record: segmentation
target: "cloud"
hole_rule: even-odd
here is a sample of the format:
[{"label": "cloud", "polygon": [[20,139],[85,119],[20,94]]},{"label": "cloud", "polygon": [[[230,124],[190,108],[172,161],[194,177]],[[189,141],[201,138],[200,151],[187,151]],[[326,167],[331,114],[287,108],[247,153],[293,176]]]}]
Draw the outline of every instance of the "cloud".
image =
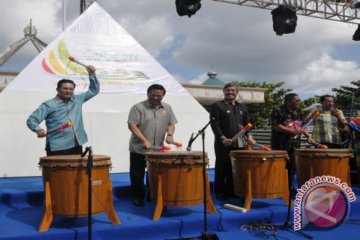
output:
[{"label": "cloud", "polygon": [[[114,1],[108,0],[96,1],[117,21],[179,81],[184,82],[201,82],[207,79],[206,73],[211,70],[218,72],[218,78],[226,82],[233,81],[286,82],[285,88],[292,88],[303,96],[309,96],[321,93],[330,93],[331,89],[358,79],[360,58],[351,61],[347,60],[347,56],[341,53],[356,52],[358,43],[351,40],[352,34],[356,30],[356,26],[344,23],[302,16],[298,16],[297,27],[295,33],[277,36],[273,30],[270,10],[252,8],[212,1],[203,1],[201,9],[190,18],[177,16],[174,0],[165,1],[161,0],[139,0],[135,1],[127,0]],[[61,32],[62,18],[62,1],[52,0],[37,0],[27,1],[1,0],[0,5],[0,11],[1,21],[6,23],[1,25],[2,38],[0,44],[0,50],[24,36],[22,30],[29,22],[31,17],[39,32],[37,37],[49,43]],[[67,26],[79,16],[79,5],[77,1],[67,1]],[[22,59],[31,59],[31,51],[25,50],[21,53]],[[346,47],[347,51],[340,51]]]},{"label": "cloud", "polygon": [[320,95],[327,94],[331,93],[331,89],[333,86],[337,87],[343,86],[347,86],[351,85],[351,81],[357,80],[360,74],[360,70],[358,64],[354,62],[350,61],[346,61],[336,60],[330,57],[328,54],[324,53],[323,55],[319,57],[316,61],[309,63],[301,72],[292,74],[288,76],[288,81],[291,82],[293,87],[296,92],[302,92],[304,97],[310,97],[316,95]]},{"label": "cloud", "polygon": [[167,21],[166,17],[162,16],[159,17],[155,16],[149,19],[145,19],[141,17],[132,17],[124,19],[120,19],[120,24],[125,28],[131,29],[132,32],[134,32],[133,37],[136,39],[142,39],[137,41],[140,42],[145,46],[147,51],[151,52],[154,57],[158,57],[163,49],[165,49],[171,45],[174,40],[174,36],[172,33],[172,27]]}]

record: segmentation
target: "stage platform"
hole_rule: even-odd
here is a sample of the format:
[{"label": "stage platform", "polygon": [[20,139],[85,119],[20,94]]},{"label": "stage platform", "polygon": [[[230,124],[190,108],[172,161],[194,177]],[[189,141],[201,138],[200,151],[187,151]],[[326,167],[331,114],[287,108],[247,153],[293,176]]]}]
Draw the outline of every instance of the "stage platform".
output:
[{"label": "stage platform", "polygon": [[[204,221],[203,204],[187,207],[165,207],[159,221],[152,221],[155,204],[146,201],[144,207],[137,207],[132,204],[129,191],[129,173],[111,173],[113,188],[113,196],[115,210],[122,224],[113,225],[104,213],[93,215],[92,222],[92,239],[97,240],[132,239],[177,239],[201,236],[204,229]],[[44,232],[37,232],[44,210],[42,177],[22,177],[20,178],[0,178],[0,239],[33,240],[69,240],[88,239],[88,224],[87,217],[75,218],[55,217],[48,231]],[[253,199],[251,208],[246,214],[224,208],[224,202],[218,201],[212,194],[212,198],[218,213],[214,214],[207,214],[207,231],[222,239],[307,239],[302,235],[294,231],[278,229],[277,231],[262,227],[274,224],[281,226],[286,222],[287,212],[287,206],[282,199]],[[360,207],[359,200],[351,203],[349,216],[344,224],[330,230],[324,230],[312,227],[307,227],[301,231],[317,239],[325,240],[340,239],[360,239]],[[238,198],[232,198],[228,203],[241,206],[243,204]],[[360,189],[353,185],[353,190],[359,199]],[[208,170],[211,183],[213,180],[213,170]],[[291,208],[291,222],[293,221]]]}]

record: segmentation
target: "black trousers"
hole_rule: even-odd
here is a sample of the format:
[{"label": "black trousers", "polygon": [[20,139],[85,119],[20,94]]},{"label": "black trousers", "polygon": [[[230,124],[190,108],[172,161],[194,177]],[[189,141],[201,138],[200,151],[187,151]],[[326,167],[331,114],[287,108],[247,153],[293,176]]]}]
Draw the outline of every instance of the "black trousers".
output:
[{"label": "black trousers", "polygon": [[216,157],[215,164],[215,169],[214,190],[216,195],[220,194],[224,194],[230,196],[234,195],[234,189],[232,169],[231,159],[230,159],[229,155],[232,150],[238,150],[238,148],[225,147],[221,144],[215,144],[215,153]]},{"label": "black trousers", "polygon": [[132,152],[130,152],[130,186],[131,194],[134,199],[144,199],[146,190],[144,184],[144,179],[146,166],[145,155]]}]

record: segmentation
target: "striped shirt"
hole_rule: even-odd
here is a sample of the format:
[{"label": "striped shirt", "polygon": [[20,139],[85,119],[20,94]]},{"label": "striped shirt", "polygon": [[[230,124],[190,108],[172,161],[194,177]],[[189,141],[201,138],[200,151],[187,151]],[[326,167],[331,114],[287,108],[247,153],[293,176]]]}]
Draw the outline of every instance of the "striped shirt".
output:
[{"label": "striped shirt", "polygon": [[[323,110],[317,118],[313,121],[314,127],[312,137],[315,141],[315,142],[324,144],[325,143],[336,144],[340,145],[341,143],[341,137],[338,124],[338,121],[336,117],[332,115],[330,110]],[[336,110],[340,117],[340,118],[345,119],[343,114],[341,110]]]}]

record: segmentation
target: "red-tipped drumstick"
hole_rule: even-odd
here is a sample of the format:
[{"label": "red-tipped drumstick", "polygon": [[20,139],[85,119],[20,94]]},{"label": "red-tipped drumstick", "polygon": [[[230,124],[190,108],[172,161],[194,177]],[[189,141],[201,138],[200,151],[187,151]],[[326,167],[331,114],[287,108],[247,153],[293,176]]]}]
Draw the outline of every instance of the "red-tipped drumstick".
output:
[{"label": "red-tipped drumstick", "polygon": [[181,149],[183,145],[182,143],[178,142],[172,142],[171,144],[175,145],[177,149]]},{"label": "red-tipped drumstick", "polygon": [[254,142],[254,146],[260,147],[262,150],[266,151],[270,151],[273,150],[269,147],[261,144],[255,143]]},{"label": "red-tipped drumstick", "polygon": [[231,139],[232,141],[233,142],[243,135],[243,134],[252,128],[252,124],[250,123],[249,123],[240,131]]},{"label": "red-tipped drumstick", "polygon": [[310,120],[301,128],[303,129],[307,128],[318,116],[319,118],[320,112],[319,110],[315,111],[310,117]]},{"label": "red-tipped drumstick", "polygon": [[[301,129],[304,130],[318,117],[319,117],[320,113],[320,111],[318,110],[316,111],[310,116],[310,120],[303,126],[302,127]],[[296,139],[301,135],[301,134],[299,135],[297,135],[293,138]]]},{"label": "red-tipped drumstick", "polygon": [[73,124],[69,121],[65,123],[59,127],[54,129],[52,129],[48,131],[47,130],[47,134],[52,133],[58,131],[63,131],[65,128],[73,126],[71,125]]},{"label": "red-tipped drumstick", "polygon": [[328,146],[326,145],[321,144],[317,143],[313,143],[313,144],[316,148],[327,149],[328,149]]},{"label": "red-tipped drumstick", "polygon": [[151,146],[148,150],[152,151],[156,151],[165,152],[171,150],[171,147],[169,146]]},{"label": "red-tipped drumstick", "polygon": [[87,68],[87,65],[74,58],[73,56],[69,56],[68,60],[69,58],[69,60],[78,64],[86,68]]}]

